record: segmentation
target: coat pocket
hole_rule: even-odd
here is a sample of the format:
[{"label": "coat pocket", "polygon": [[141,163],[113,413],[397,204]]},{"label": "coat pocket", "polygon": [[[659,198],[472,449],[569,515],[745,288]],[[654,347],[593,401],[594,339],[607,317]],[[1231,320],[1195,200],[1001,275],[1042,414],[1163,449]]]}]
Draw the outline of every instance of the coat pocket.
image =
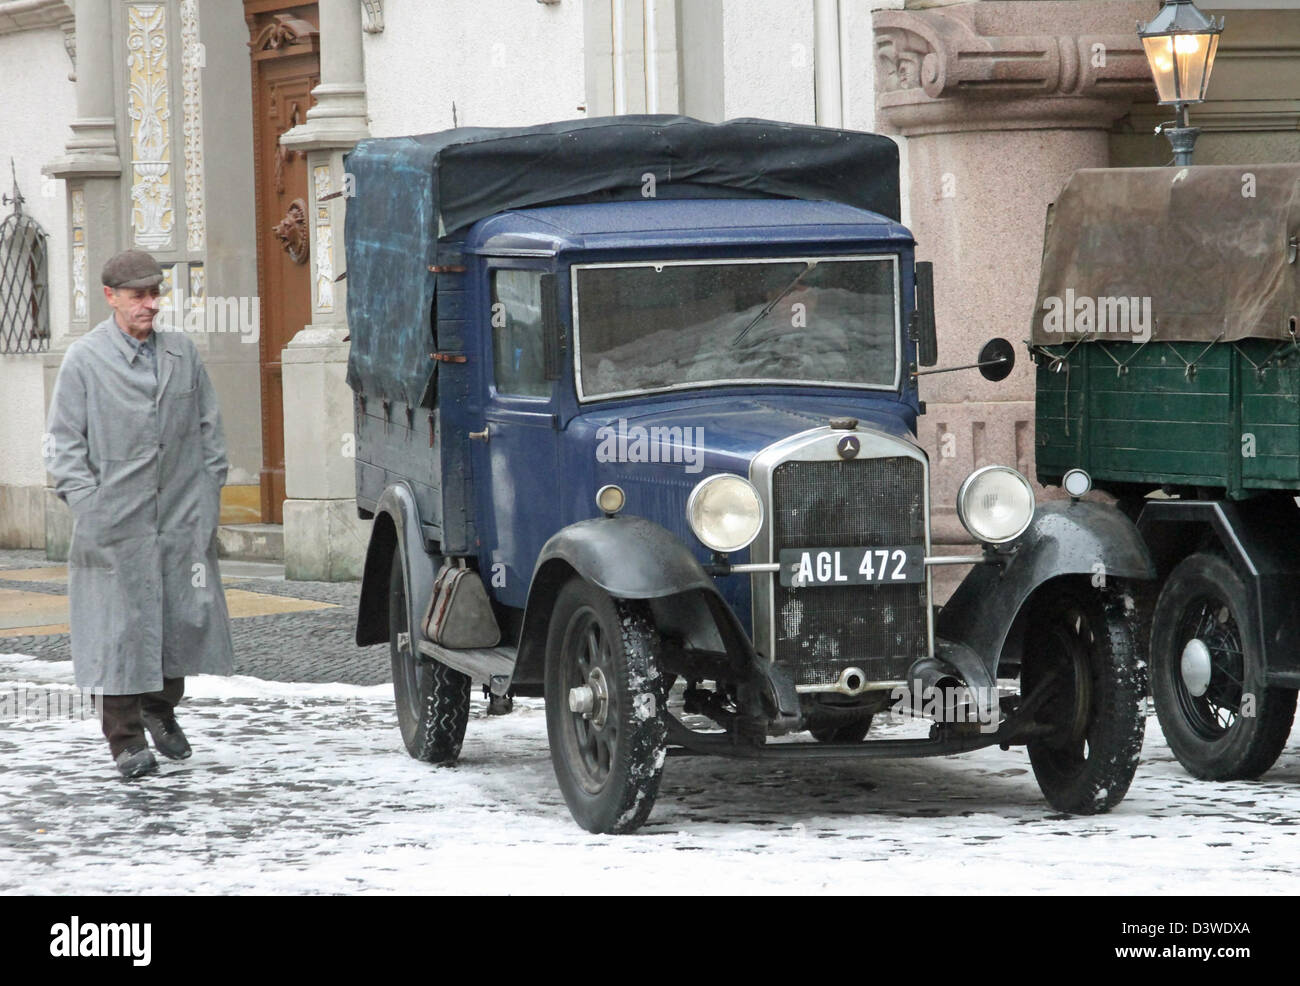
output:
[{"label": "coat pocket", "polygon": [[100,542],[97,508],[101,489],[97,487],[94,491],[71,506],[74,520],[68,558],[69,568],[95,568],[112,569],[112,559]]},{"label": "coat pocket", "polygon": [[96,494],[95,515],[96,536],[101,544],[109,545],[131,538],[156,533],[158,521],[158,457],[156,453],[131,459],[105,461],[100,491]]}]

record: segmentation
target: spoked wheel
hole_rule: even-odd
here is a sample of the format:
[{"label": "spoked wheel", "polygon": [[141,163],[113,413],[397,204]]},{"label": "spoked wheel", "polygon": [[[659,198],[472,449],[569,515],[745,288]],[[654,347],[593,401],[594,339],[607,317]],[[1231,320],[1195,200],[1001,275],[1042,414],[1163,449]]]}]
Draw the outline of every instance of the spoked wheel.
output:
[{"label": "spoked wheel", "polygon": [[1273,765],[1286,743],[1296,707],[1296,690],[1266,687],[1265,668],[1246,585],[1226,559],[1203,551],[1185,558],[1170,574],[1156,604],[1153,619],[1151,658],[1152,689],[1157,715],[1170,748],[1183,766],[1196,777],[1216,780],[1256,778]]},{"label": "spoked wheel", "polygon": [[1020,687],[1027,703],[1041,690],[1045,699],[1034,715],[1035,722],[1053,727],[1051,734],[1027,743],[1034,774],[1049,804],[1060,811],[1082,814],[1104,812],[1123,800],[1136,770],[1145,729],[1144,702],[1145,678],[1135,654],[1132,635],[1120,604],[1085,584],[1065,583],[1048,587],[1034,602],[1026,635]]},{"label": "spoked wheel", "polygon": [[545,690],[548,737],[557,780],[575,821],[595,833],[627,833],[642,825],[653,807],[666,755],[666,710],[654,649],[657,637],[645,605],[614,599],[594,585],[576,578],[561,590],[552,613],[546,651]]},{"label": "spoked wheel", "polygon": [[389,624],[390,651],[396,708],[403,742],[412,757],[431,763],[454,762],[460,752],[469,716],[471,678],[438,661],[417,653],[409,625],[406,584],[399,551],[395,550],[390,575]]}]

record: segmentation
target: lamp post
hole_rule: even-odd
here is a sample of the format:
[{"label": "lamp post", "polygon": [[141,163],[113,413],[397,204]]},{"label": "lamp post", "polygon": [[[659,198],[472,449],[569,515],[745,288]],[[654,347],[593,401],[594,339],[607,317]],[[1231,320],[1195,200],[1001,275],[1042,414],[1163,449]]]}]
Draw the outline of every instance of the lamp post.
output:
[{"label": "lamp post", "polygon": [[1217,25],[1212,16],[1207,16],[1190,0],[1166,0],[1156,17],[1146,25],[1138,24],[1138,31],[1156,86],[1160,105],[1174,104],[1179,118],[1172,124],[1163,124],[1156,130],[1166,134],[1173,148],[1176,166],[1191,165],[1194,142],[1200,131],[1188,125],[1187,108],[1190,103],[1203,103],[1224,21],[1221,17]]}]

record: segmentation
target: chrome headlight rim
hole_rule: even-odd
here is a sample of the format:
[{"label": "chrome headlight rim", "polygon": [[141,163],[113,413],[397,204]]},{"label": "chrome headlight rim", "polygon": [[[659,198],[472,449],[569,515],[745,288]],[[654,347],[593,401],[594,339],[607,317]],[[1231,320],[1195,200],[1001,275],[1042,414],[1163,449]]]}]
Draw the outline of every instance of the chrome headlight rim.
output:
[{"label": "chrome headlight rim", "polygon": [[[976,469],[966,477],[959,489],[957,497],[957,511],[960,522],[970,535],[983,544],[1005,544],[1021,536],[1028,528],[1032,522],[1036,512],[1036,499],[1032,486],[1026,477],[1017,470],[1011,467],[994,464]],[[975,483],[982,477],[994,472],[1009,474],[1021,483],[1028,497],[1029,508],[1023,522],[1015,532],[1007,536],[991,537],[979,532],[972,524],[967,506],[967,497]]]},{"label": "chrome headlight rim", "polygon": [[[766,518],[764,506],[756,486],[747,478],[739,474],[722,472],[713,474],[700,481],[689,494],[686,506],[686,516],[689,527],[696,538],[706,547],[715,552],[726,554],[742,551],[750,546],[758,537],[762,530]],[[756,514],[751,535],[741,543],[732,545],[725,545],[714,539],[709,538],[696,522],[696,506],[708,492],[710,487],[722,481],[738,481],[747,489],[752,496]]]}]

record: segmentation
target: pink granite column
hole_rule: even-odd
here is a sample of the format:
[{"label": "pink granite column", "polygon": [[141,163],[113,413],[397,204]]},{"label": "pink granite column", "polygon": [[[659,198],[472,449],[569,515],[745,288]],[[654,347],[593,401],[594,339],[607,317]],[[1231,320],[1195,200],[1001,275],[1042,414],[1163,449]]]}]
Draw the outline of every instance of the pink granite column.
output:
[{"label": "pink granite column", "polygon": [[1016,344],[1018,365],[1009,379],[993,385],[971,370],[925,378],[921,392],[929,407],[919,435],[931,456],[935,543],[954,545],[970,540],[955,515],[957,486],[974,467],[992,463],[1012,465],[1033,479],[1033,369],[1023,348],[1035,299],[1045,210],[1074,169],[1108,166],[1107,130],[1152,83],[1136,32],[1136,22],[1155,15],[1158,0],[990,0],[930,9],[878,11],[873,15],[876,37],[878,126],[907,137],[911,216],[918,258],[934,261],[940,366],[971,362],[984,340],[1001,335]]}]

